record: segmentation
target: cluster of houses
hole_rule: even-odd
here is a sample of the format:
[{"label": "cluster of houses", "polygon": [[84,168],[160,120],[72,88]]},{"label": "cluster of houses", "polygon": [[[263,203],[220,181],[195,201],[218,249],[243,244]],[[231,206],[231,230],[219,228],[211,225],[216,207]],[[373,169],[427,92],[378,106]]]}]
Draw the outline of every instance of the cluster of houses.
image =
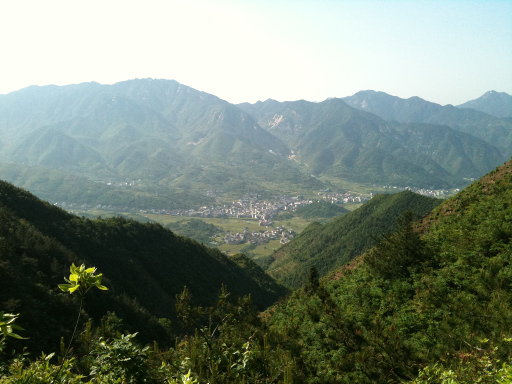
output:
[{"label": "cluster of houses", "polygon": [[177,216],[198,217],[226,217],[247,218],[258,219],[263,223],[262,226],[268,226],[271,218],[281,211],[294,211],[302,205],[310,204],[314,201],[298,197],[277,197],[272,201],[260,200],[256,194],[247,194],[239,200],[231,203],[208,207],[204,206],[196,210],[186,210],[182,209],[170,210],[159,210],[158,213]]},{"label": "cluster of houses", "polygon": [[275,240],[279,239],[281,244],[285,244],[291,240],[294,237],[295,233],[293,229],[287,230],[284,226],[280,226],[273,229],[266,227],[265,231],[257,232],[259,231],[251,231],[246,227],[243,232],[236,233],[232,233],[228,231],[224,238],[224,242],[233,245],[238,244],[242,244],[247,243],[255,245],[263,244],[268,242],[271,240]]},{"label": "cluster of houses", "polygon": [[358,203],[363,203],[371,199],[372,195],[373,194],[367,195],[351,192],[341,193],[333,192],[328,190],[318,192],[318,195],[322,197],[324,200],[334,204]]},{"label": "cluster of houses", "polygon": [[[383,187],[386,189],[399,190],[404,191],[402,190],[407,190],[423,195],[431,197],[441,197],[451,193],[450,192],[449,190],[442,189],[438,190],[421,188],[407,187],[385,186]],[[459,189],[455,189],[454,193],[459,192]]]},{"label": "cluster of houses", "polygon": [[[172,210],[158,209],[140,211],[143,214],[152,213],[176,216],[197,217],[225,217],[250,218],[260,220],[260,226],[272,226],[271,218],[281,211],[293,212],[303,205],[311,204],[314,200],[306,199],[300,196],[290,197],[274,197],[272,201],[263,200],[255,193],[247,193],[239,200],[214,206],[204,206],[196,210],[176,209]],[[317,193],[325,200],[335,204],[358,203],[362,203],[370,199],[372,195],[365,195],[351,192],[343,193],[332,192],[327,190]],[[218,192],[214,191],[208,191],[208,196],[212,197],[216,197]]]}]

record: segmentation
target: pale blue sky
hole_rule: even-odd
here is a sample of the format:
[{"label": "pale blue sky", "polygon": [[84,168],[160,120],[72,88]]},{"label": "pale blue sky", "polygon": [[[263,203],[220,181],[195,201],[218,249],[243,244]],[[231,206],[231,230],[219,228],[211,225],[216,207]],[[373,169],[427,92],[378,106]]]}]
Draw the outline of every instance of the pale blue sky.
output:
[{"label": "pale blue sky", "polygon": [[503,91],[512,94],[512,1],[396,1],[232,0],[147,0],[143,1],[93,0],[28,0],[6,1],[0,2],[0,93],[7,93],[31,85],[68,84],[92,81],[107,83],[146,77],[171,79],[235,103],[268,99],[321,101],[329,97],[349,96],[360,90],[373,89],[405,98],[415,96],[442,104],[459,104],[478,97],[489,90]]}]

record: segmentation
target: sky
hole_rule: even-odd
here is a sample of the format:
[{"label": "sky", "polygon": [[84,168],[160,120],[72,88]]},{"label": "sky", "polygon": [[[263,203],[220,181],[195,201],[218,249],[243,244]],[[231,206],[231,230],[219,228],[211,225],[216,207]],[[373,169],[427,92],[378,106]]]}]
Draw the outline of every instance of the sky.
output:
[{"label": "sky", "polygon": [[349,96],[361,90],[373,89],[404,98],[415,96],[444,105],[457,105],[479,97],[489,90],[512,93],[512,0],[455,1],[451,0],[426,1],[414,0],[161,0],[18,0],[14,1],[0,0],[0,95],[32,85],[63,85],[94,81],[105,85],[136,78],[173,79],[183,84],[215,95],[232,103],[253,102],[266,99],[323,101],[328,98]]}]

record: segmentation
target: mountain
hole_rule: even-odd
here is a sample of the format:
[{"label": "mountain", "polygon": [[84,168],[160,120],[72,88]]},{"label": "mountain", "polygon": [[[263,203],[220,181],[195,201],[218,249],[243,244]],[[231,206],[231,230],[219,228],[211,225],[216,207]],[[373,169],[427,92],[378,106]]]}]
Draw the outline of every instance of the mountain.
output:
[{"label": "mountain", "polygon": [[512,155],[512,122],[506,119],[501,119],[473,109],[465,108],[458,108],[451,105],[444,106],[426,101],[418,97],[412,97],[408,99],[404,99],[381,92],[369,91],[360,91],[352,96],[342,98],[345,102],[354,107],[377,115],[387,120],[394,120],[407,123],[413,122],[446,125],[484,140],[499,149],[507,157]]},{"label": "mountain", "polygon": [[503,162],[505,158],[496,148],[481,140],[445,126],[421,124],[388,122],[372,113],[364,112],[349,106],[341,99],[330,99],[320,103],[301,101],[281,103],[273,100],[251,104],[242,104],[238,106],[254,117],[260,125],[289,145],[293,152],[292,157],[298,162],[306,164],[311,173],[361,182],[370,182],[382,184],[415,185],[440,188],[456,185],[462,185],[464,178],[478,177]]},{"label": "mountain", "polygon": [[289,288],[297,288],[303,285],[307,280],[309,268],[315,267],[320,276],[325,276],[330,272],[344,265],[370,248],[375,245],[375,238],[383,234],[393,231],[396,227],[396,222],[408,210],[418,217],[422,217],[428,213],[436,206],[441,203],[441,200],[428,197],[407,191],[391,195],[383,194],[374,197],[359,208],[335,219],[326,224],[312,223],[298,236],[272,254],[273,261],[266,271],[273,277]]},{"label": "mountain", "polygon": [[[441,118],[421,124],[414,122],[397,123],[351,107],[338,98],[318,103],[303,101],[282,103],[271,100],[262,103],[234,105],[216,97],[170,80],[136,79],[109,85],[92,83],[64,86],[31,87],[0,96],[0,177],[53,202],[136,209],[167,207],[194,208],[212,203],[206,191],[216,190],[226,197],[251,192],[274,194],[309,194],[345,181],[372,184],[440,188],[467,186],[467,179],[477,178],[504,161],[512,136],[509,122],[469,109],[452,108],[462,115],[444,122],[450,113],[440,112]],[[80,180],[81,195],[76,193],[77,187],[68,180]],[[482,140],[463,133],[464,129]]]},{"label": "mountain", "polygon": [[[38,176],[28,172],[42,167],[90,180],[90,195],[95,195],[98,182],[114,186],[131,184],[131,188],[116,193],[131,194],[133,201],[150,197],[154,200],[167,200],[176,194],[185,193],[195,200],[195,205],[203,204],[204,198],[193,196],[199,193],[204,196],[208,189],[247,190],[267,190],[266,177],[274,168],[286,170],[277,176],[288,185],[307,185],[309,176],[301,176],[298,165],[288,160],[289,149],[277,138],[261,128],[253,119],[235,106],[216,97],[168,80],[141,79],[107,85],[93,83],[65,86],[30,87],[7,95],[0,95],[0,160],[3,164],[0,170],[0,176],[14,182],[7,168],[13,163],[28,166],[25,179],[17,178],[18,185],[26,186]],[[47,198],[63,193],[54,189]],[[100,204],[98,199],[90,198],[87,203]],[[33,192],[46,192],[33,185]],[[117,205],[117,201],[110,199],[109,205]]]},{"label": "mountain", "polygon": [[499,118],[503,118],[512,117],[512,96],[504,92],[489,91],[480,97],[457,106],[459,108],[471,108],[475,110],[480,111]]},{"label": "mountain", "polygon": [[[124,151],[143,155],[152,154],[161,150],[199,153],[206,158],[213,156],[222,159],[237,156],[233,153],[245,148],[251,152],[256,150],[271,151],[277,154],[287,155],[287,148],[272,137],[247,116],[232,105],[211,95],[200,92],[172,81],[146,79],[124,82],[111,85],[87,84],[63,87],[32,87],[3,96],[0,100],[0,121],[7,137],[12,137],[11,143],[18,143],[25,149],[28,141],[35,141],[30,135],[48,127],[68,135],[77,141],[93,148],[109,161],[109,166],[114,170],[119,167],[112,155]],[[7,156],[23,156],[21,148],[11,145],[11,152],[7,152]],[[221,150],[207,150],[222,141]],[[26,136],[27,141],[20,142]]]},{"label": "mountain", "polygon": [[[507,336],[510,328],[512,291],[512,227],[509,222],[512,211],[512,161],[509,161],[438,206],[420,222],[404,221],[394,234],[382,237],[377,245],[361,257],[322,279],[312,270],[305,287],[295,292],[272,311],[270,329],[278,333],[296,359],[295,379],[305,383],[420,383],[443,382],[448,377],[455,382],[508,382],[510,375],[510,340]],[[327,249],[335,242],[334,238],[322,244]]]},{"label": "mountain", "polygon": [[231,259],[224,254],[185,237],[178,236],[159,225],[118,218],[91,220],[72,215],[6,182],[0,182],[0,303],[3,311],[23,314],[19,324],[28,330],[29,344],[40,349],[59,342],[56,333],[67,334],[70,328],[65,319],[70,319],[76,304],[67,294],[61,293],[57,287],[69,273],[71,263],[95,266],[104,276],[104,284],[110,288],[108,292],[92,292],[86,300],[85,314],[99,320],[108,311],[114,311],[123,318],[128,329],[139,330],[146,341],[167,339],[166,332],[179,332],[179,328],[167,329],[159,323],[159,318],[175,319],[175,298],[186,286],[198,305],[209,305],[214,303],[223,283],[234,296],[250,295],[254,304],[260,309],[264,309],[286,293],[285,289],[277,284],[252,261],[241,255]]}]

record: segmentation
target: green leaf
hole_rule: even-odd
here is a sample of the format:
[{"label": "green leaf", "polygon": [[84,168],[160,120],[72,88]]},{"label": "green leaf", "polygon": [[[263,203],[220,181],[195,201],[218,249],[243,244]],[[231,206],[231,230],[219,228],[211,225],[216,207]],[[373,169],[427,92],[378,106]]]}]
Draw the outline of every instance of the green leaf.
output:
[{"label": "green leaf", "polygon": [[78,290],[81,296],[86,294],[91,288],[95,286],[99,289],[103,290],[107,290],[108,288],[102,285],[101,286],[102,274],[94,275],[96,269],[95,267],[87,268],[87,270],[83,264],[79,267],[75,267],[74,262],[70,267],[70,274],[69,278],[63,278],[68,284],[58,284],[59,288],[65,292],[69,292],[70,294]]},{"label": "green leaf", "polygon": [[58,286],[61,290],[65,292],[69,291],[69,289],[73,286],[69,284],[59,284]]},{"label": "green leaf", "polygon": [[23,330],[23,328],[13,323],[19,315],[9,314],[10,313],[5,314],[4,312],[0,312],[0,332],[3,336],[7,337],[7,336],[16,338],[20,339],[24,339],[23,337],[13,332],[13,330]]},{"label": "green leaf", "polygon": [[69,292],[70,294],[74,292],[75,291],[81,287],[79,285],[75,285],[77,286],[74,286],[70,288],[69,287]]}]

